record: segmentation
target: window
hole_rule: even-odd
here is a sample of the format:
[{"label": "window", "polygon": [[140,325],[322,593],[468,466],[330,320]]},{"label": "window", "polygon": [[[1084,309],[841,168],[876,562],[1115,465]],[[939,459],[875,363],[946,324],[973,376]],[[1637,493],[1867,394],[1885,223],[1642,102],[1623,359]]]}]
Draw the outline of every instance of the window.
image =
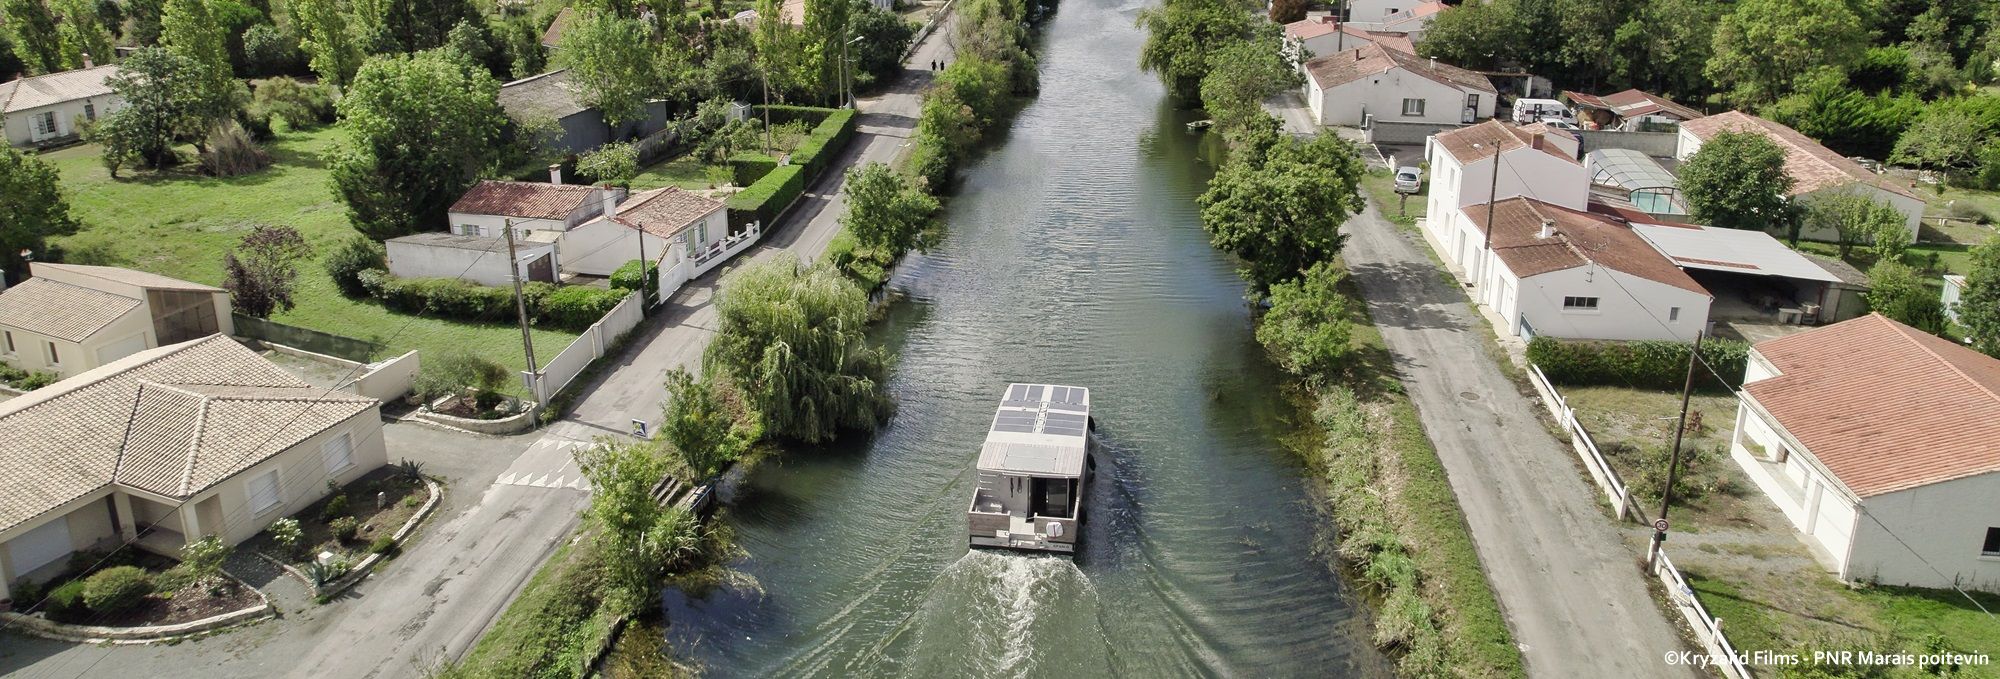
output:
[{"label": "window", "polygon": [[1676,322],[1680,313],[1680,307],[1671,307],[1669,311],[1669,315],[1668,322]]},{"label": "window", "polygon": [[87,101],[84,106],[84,113],[86,120],[92,121],[96,121],[96,114],[94,104]]},{"label": "window", "polygon": [[455,232],[460,235],[475,236],[480,235],[480,230],[478,226],[473,224],[460,224],[455,227]]},{"label": "window", "polygon": [[14,339],[10,331],[6,331],[0,334],[4,334],[4,346],[6,354],[11,355],[16,353],[16,349]]},{"label": "window", "polygon": [[337,437],[324,443],[322,447],[322,456],[328,475],[337,474],[353,467],[351,434],[343,433]]},{"label": "window", "polygon": [[1586,297],[1566,296],[1564,299],[1564,309],[1567,311],[1594,311],[1598,309],[1599,302],[1599,298],[1595,297]]},{"label": "window", "polygon": [[45,112],[35,117],[36,125],[36,131],[41,134],[50,135],[56,134],[57,130],[55,112]]},{"label": "window", "polygon": [[51,341],[47,343],[48,357],[48,363],[52,366],[61,366],[61,359],[59,354],[57,345]]},{"label": "window", "polygon": [[1402,115],[1412,117],[1423,116],[1425,112],[1425,100],[1418,98],[1405,98],[1402,104]]},{"label": "window", "polygon": [[1466,106],[1467,108],[1476,112],[1480,102],[1480,95],[1476,93],[1471,93],[1467,95]]},{"label": "window", "polygon": [[261,514],[278,506],[281,502],[278,473],[275,469],[250,479],[246,486],[246,490],[251,511],[255,514]]},{"label": "window", "polygon": [[2000,557],[2000,527],[1989,527],[1986,531],[1985,538],[1981,550],[1982,556],[1991,556]]}]

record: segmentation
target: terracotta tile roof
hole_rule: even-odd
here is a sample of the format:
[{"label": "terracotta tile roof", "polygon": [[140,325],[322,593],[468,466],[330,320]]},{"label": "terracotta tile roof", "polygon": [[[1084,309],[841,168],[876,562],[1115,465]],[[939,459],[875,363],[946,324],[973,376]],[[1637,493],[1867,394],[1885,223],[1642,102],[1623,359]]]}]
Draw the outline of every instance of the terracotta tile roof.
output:
[{"label": "terracotta tile roof", "polygon": [[202,292],[225,292],[223,288],[196,283],[139,270],[117,267],[35,262],[31,266],[32,274],[39,276],[66,273],[144,288],[166,290]]},{"label": "terracotta tile roof", "polygon": [[1795,179],[1790,195],[1798,195],[1855,182],[1863,182],[1906,197],[1917,198],[1907,187],[1881,177],[1787,126],[1738,111],[1731,111],[1682,122],[1680,128],[1705,141],[1724,131],[1757,133],[1771,140],[1785,151],[1785,171]]},{"label": "terracotta tile roof", "polygon": [[1473,89],[1488,93],[1498,93],[1496,89],[1484,75],[1394,49],[1388,49],[1372,42],[1353,49],[1313,59],[1304,64],[1308,73],[1323,90],[1400,68],[1418,76],[1451,86]]},{"label": "terracotta tile roof", "polygon": [[45,335],[69,342],[80,342],[142,305],[140,300],[111,293],[37,277],[31,278],[0,293],[0,325]]},{"label": "terracotta tile roof", "polygon": [[[1435,136],[1435,141],[1448,153],[1463,164],[1490,157],[1496,145],[1504,152],[1531,147],[1535,131],[1495,119],[1490,119],[1481,123],[1440,133]],[[1548,154],[1581,165],[1580,161],[1556,146],[1545,141],[1541,150]]]},{"label": "terracotta tile roof", "polygon": [[0,441],[7,441],[6,455],[0,457],[0,531],[10,528],[109,485],[120,484],[176,498],[190,497],[331,427],[376,409],[375,399],[314,388],[231,339],[218,336],[147,350],[0,404]]},{"label": "terracotta tile roof", "polygon": [[1349,23],[1344,24],[1335,20],[1329,16],[1317,16],[1286,24],[1284,29],[1287,36],[1302,41],[1329,35],[1338,32],[1369,42],[1408,53],[1414,53],[1414,46],[1407,33],[1367,30]]},{"label": "terracotta tile roof", "polygon": [[1691,120],[1703,117],[1701,112],[1656,95],[1635,89],[1630,89],[1613,94],[1600,96],[1568,91],[1561,92],[1562,97],[1581,107],[1607,110],[1626,118],[1663,113],[1671,114],[1684,120]]},{"label": "terracotta tile roof", "polygon": [[613,221],[664,238],[669,238],[713,212],[724,207],[724,203],[674,187],[665,187],[637,194],[619,207]]},{"label": "terracotta tile roof", "polygon": [[2000,470],[2000,366],[2000,361],[1876,314],[1756,344],[1754,349],[1783,374],[1745,385],[1744,391],[1857,496],[1863,498]]},{"label": "terracotta tile roof", "polygon": [[[1497,255],[1517,277],[1524,278],[1548,272],[1580,267],[1591,263],[1628,274],[1705,295],[1711,294],[1626,225],[1606,216],[1574,210],[1532,199],[1517,197],[1504,200],[1493,206],[1493,219],[1499,225],[1492,235],[1492,245]],[[1464,213],[1481,233],[1486,232],[1486,208],[1481,204],[1464,208]],[[1554,236],[1542,239],[1539,234],[1545,220],[1553,220]]]},{"label": "terracotta tile roof", "polygon": [[533,182],[482,180],[463,195],[448,210],[452,213],[491,215],[556,220],[563,220],[594,196],[594,187],[582,185],[561,185]]},{"label": "terracotta tile roof", "polygon": [[0,112],[12,113],[80,99],[111,94],[112,90],[105,81],[119,71],[117,66],[108,64],[88,69],[81,69],[19,79],[0,87]]}]

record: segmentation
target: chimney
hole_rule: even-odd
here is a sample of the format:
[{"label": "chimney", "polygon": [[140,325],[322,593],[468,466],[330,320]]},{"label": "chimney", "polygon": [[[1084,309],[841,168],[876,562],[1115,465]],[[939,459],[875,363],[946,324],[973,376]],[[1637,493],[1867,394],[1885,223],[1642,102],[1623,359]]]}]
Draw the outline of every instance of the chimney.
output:
[{"label": "chimney", "polygon": [[617,205],[621,196],[619,191],[609,183],[598,186],[602,204],[602,214],[607,219],[615,216]]},{"label": "chimney", "polygon": [[1353,50],[1355,61],[1359,62],[1363,60],[1362,51],[1359,47],[1355,50]]},{"label": "chimney", "polygon": [[1538,239],[1547,239],[1554,236],[1554,227],[1555,223],[1553,219],[1545,218],[1542,222],[1538,235]]},{"label": "chimney", "polygon": [[94,68],[95,64],[90,54],[86,52],[81,54],[82,60],[82,65],[83,69],[87,69]]},{"label": "chimney", "polygon": [[1543,150],[1545,138],[1545,132],[1537,131],[1531,135],[1530,144],[1531,148],[1537,150]]},{"label": "chimney", "polygon": [[550,181],[552,184],[559,185],[563,184],[562,169],[560,163],[549,165],[550,175]]}]

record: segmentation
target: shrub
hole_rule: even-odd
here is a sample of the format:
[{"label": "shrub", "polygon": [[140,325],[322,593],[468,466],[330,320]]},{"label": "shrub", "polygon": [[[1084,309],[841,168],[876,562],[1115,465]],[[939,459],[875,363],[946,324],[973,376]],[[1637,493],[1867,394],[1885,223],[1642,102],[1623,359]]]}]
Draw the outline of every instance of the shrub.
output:
[{"label": "shrub", "polygon": [[795,164],[777,168],[728,199],[731,227],[735,228],[754,221],[767,227],[804,191],[805,179],[802,167]]},{"label": "shrub", "polygon": [[222,542],[220,538],[210,535],[186,544],[180,551],[182,562],[177,568],[185,569],[196,581],[219,578],[222,573],[222,565],[233,551],[233,547]]},{"label": "shrub", "polygon": [[644,263],[646,270],[643,285],[641,281],[640,268],[642,264],[640,260],[634,259],[623,265],[613,272],[609,278],[609,283],[613,289],[622,290],[657,289],[658,283],[658,264],[650,262]]},{"label": "shrub", "polygon": [[539,320],[555,327],[580,331],[599,321],[628,294],[624,291],[572,286],[557,288],[542,299],[540,312],[535,316]]},{"label": "shrub", "polygon": [[343,494],[336,494],[323,505],[318,518],[323,522],[331,522],[350,514],[350,502],[347,496]]},{"label": "shrub", "polygon": [[390,555],[397,551],[398,546],[394,538],[389,535],[382,535],[373,540],[367,548],[370,553],[377,554]]},{"label": "shrub", "polygon": [[343,544],[353,541],[357,535],[360,525],[358,520],[351,516],[344,516],[333,520],[328,525],[336,540]]},{"label": "shrub", "polygon": [[[1690,343],[1666,341],[1610,342],[1562,340],[1539,336],[1528,343],[1527,358],[1540,367],[1549,380],[1559,385],[1594,386],[1614,386],[1663,391],[1678,391],[1685,383]],[[1702,360],[1709,368],[1696,367],[1696,389],[1727,389],[1740,381],[1747,363],[1749,344],[1740,341],[1708,339],[1703,342]],[[1717,382],[1716,373],[1730,383]]]},{"label": "shrub", "polygon": [[403,458],[394,464],[398,477],[414,483],[421,484],[426,480],[422,462]]},{"label": "shrub", "polygon": [[157,592],[172,594],[190,586],[200,580],[184,563],[168,569],[154,578],[154,585]]},{"label": "shrub", "polygon": [[1990,215],[1973,202],[1965,200],[1956,200],[1949,202],[1947,211],[1948,216],[1954,219],[1974,222],[1980,224],[1988,224],[1993,222]]},{"label": "shrub", "polygon": [[236,121],[225,121],[214,126],[207,135],[205,149],[200,152],[199,159],[202,171],[210,176],[229,177],[251,173],[270,165],[271,159],[268,153],[258,146],[251,132]]},{"label": "shrub", "polygon": [[480,357],[462,352],[451,352],[423,364],[412,385],[413,391],[427,404],[446,396],[458,396],[470,391],[477,393],[494,391],[503,387],[512,374],[505,367]]},{"label": "shrub", "polygon": [[92,611],[102,613],[118,613],[137,607],[154,591],[154,584],[150,575],[136,566],[119,566],[102,570],[92,575],[84,581],[83,596],[84,604]]},{"label": "shrub", "polygon": [[0,384],[5,384],[24,391],[29,391],[43,387],[58,381],[60,377],[53,373],[43,372],[31,372],[0,364]]},{"label": "shrub", "polygon": [[316,559],[305,564],[302,570],[311,582],[315,590],[323,589],[348,572],[350,565],[345,559],[335,558],[326,562],[322,562]]},{"label": "shrub", "polygon": [[364,236],[356,235],[338,245],[324,261],[325,270],[342,293],[349,297],[363,297],[369,295],[369,289],[361,282],[360,273],[372,269],[380,270],[386,267],[386,254],[382,244]]},{"label": "shrub", "polygon": [[72,580],[49,591],[41,609],[52,620],[60,622],[77,622],[88,618],[89,609],[85,603],[86,582],[82,580]]},{"label": "shrub", "polygon": [[577,161],[577,172],[591,179],[593,183],[608,183],[628,188],[630,179],[638,174],[638,147],[630,142],[614,142],[604,144],[594,150],[582,154]]},{"label": "shrub", "polygon": [[288,558],[298,558],[304,545],[304,534],[298,520],[287,517],[273,522],[267,530],[271,535],[273,540],[283,551]]},{"label": "shrub", "polygon": [[336,111],[331,88],[325,85],[307,84],[289,77],[277,77],[256,82],[252,107],[284,119],[293,130],[301,130],[332,123],[336,118]]}]

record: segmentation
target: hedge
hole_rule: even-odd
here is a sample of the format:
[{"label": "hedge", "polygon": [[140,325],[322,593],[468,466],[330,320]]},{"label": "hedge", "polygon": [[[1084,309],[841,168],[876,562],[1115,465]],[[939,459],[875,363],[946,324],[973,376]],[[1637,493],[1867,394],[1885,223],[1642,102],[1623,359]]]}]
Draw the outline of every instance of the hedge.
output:
[{"label": "hedge", "polygon": [[804,166],[809,181],[818,177],[851,138],[855,125],[855,111],[843,109],[832,112],[811,131],[799,144],[792,154],[791,163]]},{"label": "hedge", "polygon": [[817,125],[838,109],[822,107],[776,104],[778,105],[752,105],[750,115],[760,121],[764,120],[767,111],[771,125],[780,125],[802,121],[810,124]]},{"label": "hedge", "polygon": [[803,169],[800,165],[787,165],[776,169],[762,179],[729,198],[727,204],[731,228],[735,230],[754,221],[767,227],[771,225],[776,216],[784,211],[803,192],[806,180]]},{"label": "hedge", "polygon": [[[393,311],[477,322],[508,322],[516,312],[511,287],[482,286],[458,279],[430,278],[397,278],[377,268],[360,272],[358,277],[369,295]],[[543,282],[529,282],[522,285],[522,296],[533,325],[575,331],[587,329],[626,296],[626,291],[570,286],[558,286]]]},{"label": "hedge", "polygon": [[[1538,336],[1528,344],[1527,358],[1542,369],[1549,380],[1559,385],[1584,386],[1613,386],[1677,392],[1685,383],[1690,343],[1667,341],[1612,342],[1564,340]],[[1727,391],[1740,384],[1747,364],[1749,344],[1734,340],[1707,339],[1702,344],[1702,359],[1709,369],[1696,366],[1695,385],[1698,389]],[[1718,380],[1718,374],[1728,382]]]},{"label": "hedge", "polygon": [[[641,260],[633,259],[622,265],[609,276],[609,284],[613,289],[630,291],[642,288],[640,268]],[[644,287],[657,288],[659,270],[657,263],[647,262],[646,267]]]},{"label": "hedge", "polygon": [[728,162],[731,167],[735,184],[746,187],[762,178],[778,166],[778,162],[775,157],[755,152],[741,152],[730,157]]},{"label": "hedge", "polygon": [[[728,201],[730,227],[735,231],[754,221],[769,226],[804,190],[806,184],[816,179],[851,139],[856,125],[855,111],[847,109],[827,109],[808,107],[784,107],[772,106],[773,122],[777,123],[781,111],[800,116],[815,112],[824,116],[793,152],[788,165],[767,170]],[[741,153],[731,157],[730,162],[739,180],[762,169],[762,163],[769,157],[753,153]]]}]

